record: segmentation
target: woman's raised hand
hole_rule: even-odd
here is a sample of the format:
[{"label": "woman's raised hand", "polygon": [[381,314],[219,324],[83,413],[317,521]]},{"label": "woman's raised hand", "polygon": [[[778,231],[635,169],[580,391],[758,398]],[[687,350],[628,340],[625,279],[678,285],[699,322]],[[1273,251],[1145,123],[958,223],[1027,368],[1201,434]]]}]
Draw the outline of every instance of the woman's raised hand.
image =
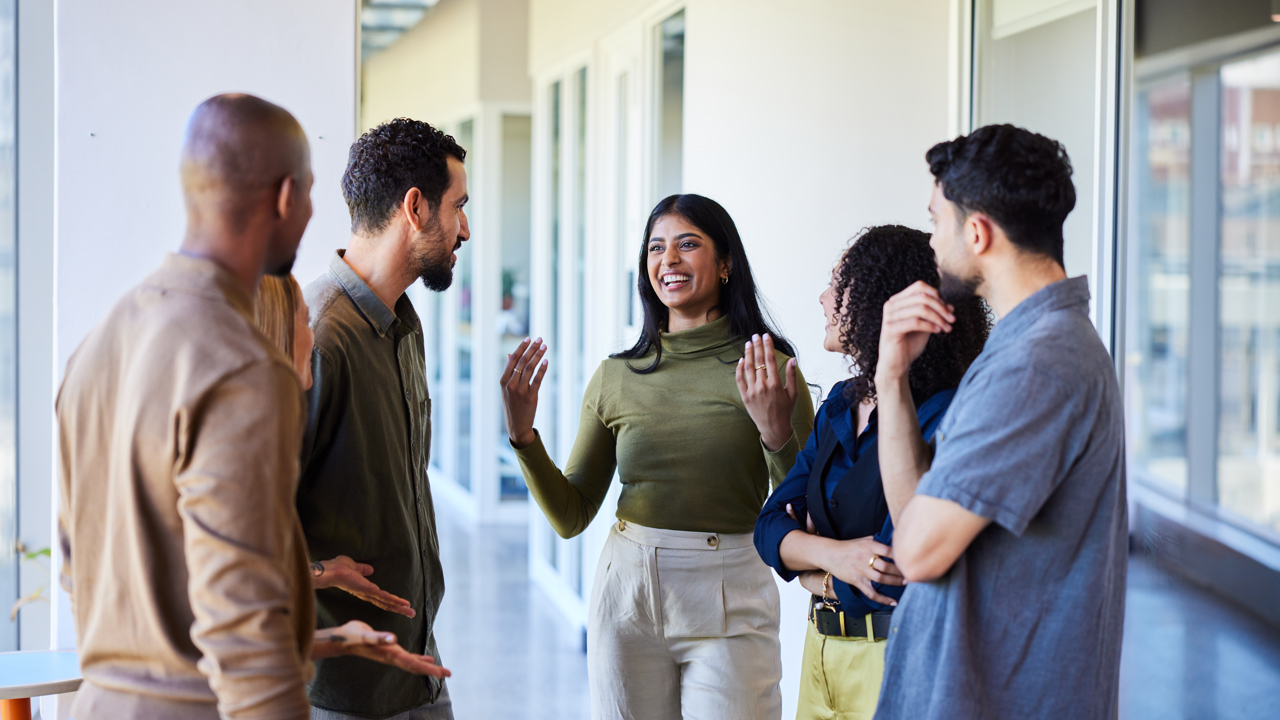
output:
[{"label": "woman's raised hand", "polygon": [[793,436],[792,417],[798,393],[798,385],[796,377],[796,361],[793,357],[787,362],[785,381],[777,365],[772,337],[767,332],[764,336],[756,335],[746,343],[743,358],[739,361],[736,371],[736,381],[747,411],[759,430],[764,446],[771,451],[778,451]]},{"label": "woman's raised hand", "polygon": [[541,338],[531,340],[526,337],[508,357],[508,361],[500,380],[507,428],[511,442],[516,448],[523,448],[533,443],[536,438],[533,427],[537,406],[539,389],[548,367],[548,362],[544,357],[548,348]]}]

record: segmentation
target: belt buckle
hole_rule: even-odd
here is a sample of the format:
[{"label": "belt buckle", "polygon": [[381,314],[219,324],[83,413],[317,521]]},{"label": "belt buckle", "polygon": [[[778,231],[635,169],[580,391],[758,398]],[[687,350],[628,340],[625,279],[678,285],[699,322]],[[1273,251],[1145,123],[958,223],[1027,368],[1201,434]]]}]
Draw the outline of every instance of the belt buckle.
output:
[{"label": "belt buckle", "polygon": [[838,621],[841,637],[849,637],[847,632],[845,615],[846,614],[830,606],[826,606],[822,603],[814,603],[811,609],[812,614],[811,618],[820,634],[831,636],[824,632],[818,622],[818,613],[832,613]]}]

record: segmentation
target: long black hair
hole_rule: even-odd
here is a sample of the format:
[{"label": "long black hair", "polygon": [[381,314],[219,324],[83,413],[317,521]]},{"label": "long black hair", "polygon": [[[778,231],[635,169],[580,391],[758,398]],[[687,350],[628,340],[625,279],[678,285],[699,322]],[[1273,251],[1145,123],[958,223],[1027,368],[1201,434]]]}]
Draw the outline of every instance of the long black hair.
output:
[{"label": "long black hair", "polygon": [[737,228],[727,211],[714,200],[695,194],[678,194],[663,198],[652,211],[646,225],[639,255],[637,285],[644,313],[641,336],[630,349],[609,356],[618,359],[639,359],[654,351],[654,362],[643,369],[628,365],[633,372],[647,374],[657,369],[662,356],[661,333],[667,324],[669,309],[660,301],[649,280],[647,251],[649,239],[657,222],[664,217],[673,215],[681,217],[697,228],[712,240],[717,260],[730,259],[731,271],[727,283],[720,285],[718,309],[727,317],[731,335],[745,339],[757,334],[770,334],[776,349],[790,356],[796,356],[792,345],[772,327],[761,307],[761,302]]},{"label": "long black hair", "polygon": [[[866,229],[852,241],[835,268],[832,285],[841,346],[853,365],[854,377],[845,387],[852,406],[876,397],[874,376],[877,363],[884,304],[893,296],[921,279],[937,289],[940,279],[928,232],[897,225],[886,225]],[[913,392],[927,397],[941,390],[956,387],[972,362],[982,351],[992,325],[987,306],[982,299],[974,296],[955,305],[955,320],[950,333],[938,333],[930,337],[923,352],[909,368],[909,384]]]}]

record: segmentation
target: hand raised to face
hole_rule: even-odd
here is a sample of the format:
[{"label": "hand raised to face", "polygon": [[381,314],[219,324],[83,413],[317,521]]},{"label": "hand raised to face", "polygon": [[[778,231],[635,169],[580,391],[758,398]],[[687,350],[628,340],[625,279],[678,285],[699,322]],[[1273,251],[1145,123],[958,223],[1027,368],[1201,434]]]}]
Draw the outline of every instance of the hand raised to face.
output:
[{"label": "hand raised to face", "polygon": [[943,301],[937,289],[923,281],[918,281],[888,300],[884,307],[877,367],[875,371],[877,378],[894,379],[906,376],[912,364],[924,350],[930,336],[936,333],[949,333],[955,320],[954,307]]}]

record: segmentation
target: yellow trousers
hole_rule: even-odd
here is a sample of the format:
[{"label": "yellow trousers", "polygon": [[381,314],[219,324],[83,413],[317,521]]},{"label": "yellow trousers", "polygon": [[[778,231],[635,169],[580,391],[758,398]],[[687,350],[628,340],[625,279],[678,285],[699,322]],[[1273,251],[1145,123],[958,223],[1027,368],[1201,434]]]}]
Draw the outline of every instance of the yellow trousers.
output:
[{"label": "yellow trousers", "polygon": [[818,633],[813,622],[808,622],[802,665],[796,720],[870,720],[875,712],[883,675],[886,641],[869,642],[866,638],[844,638],[824,636]]}]

